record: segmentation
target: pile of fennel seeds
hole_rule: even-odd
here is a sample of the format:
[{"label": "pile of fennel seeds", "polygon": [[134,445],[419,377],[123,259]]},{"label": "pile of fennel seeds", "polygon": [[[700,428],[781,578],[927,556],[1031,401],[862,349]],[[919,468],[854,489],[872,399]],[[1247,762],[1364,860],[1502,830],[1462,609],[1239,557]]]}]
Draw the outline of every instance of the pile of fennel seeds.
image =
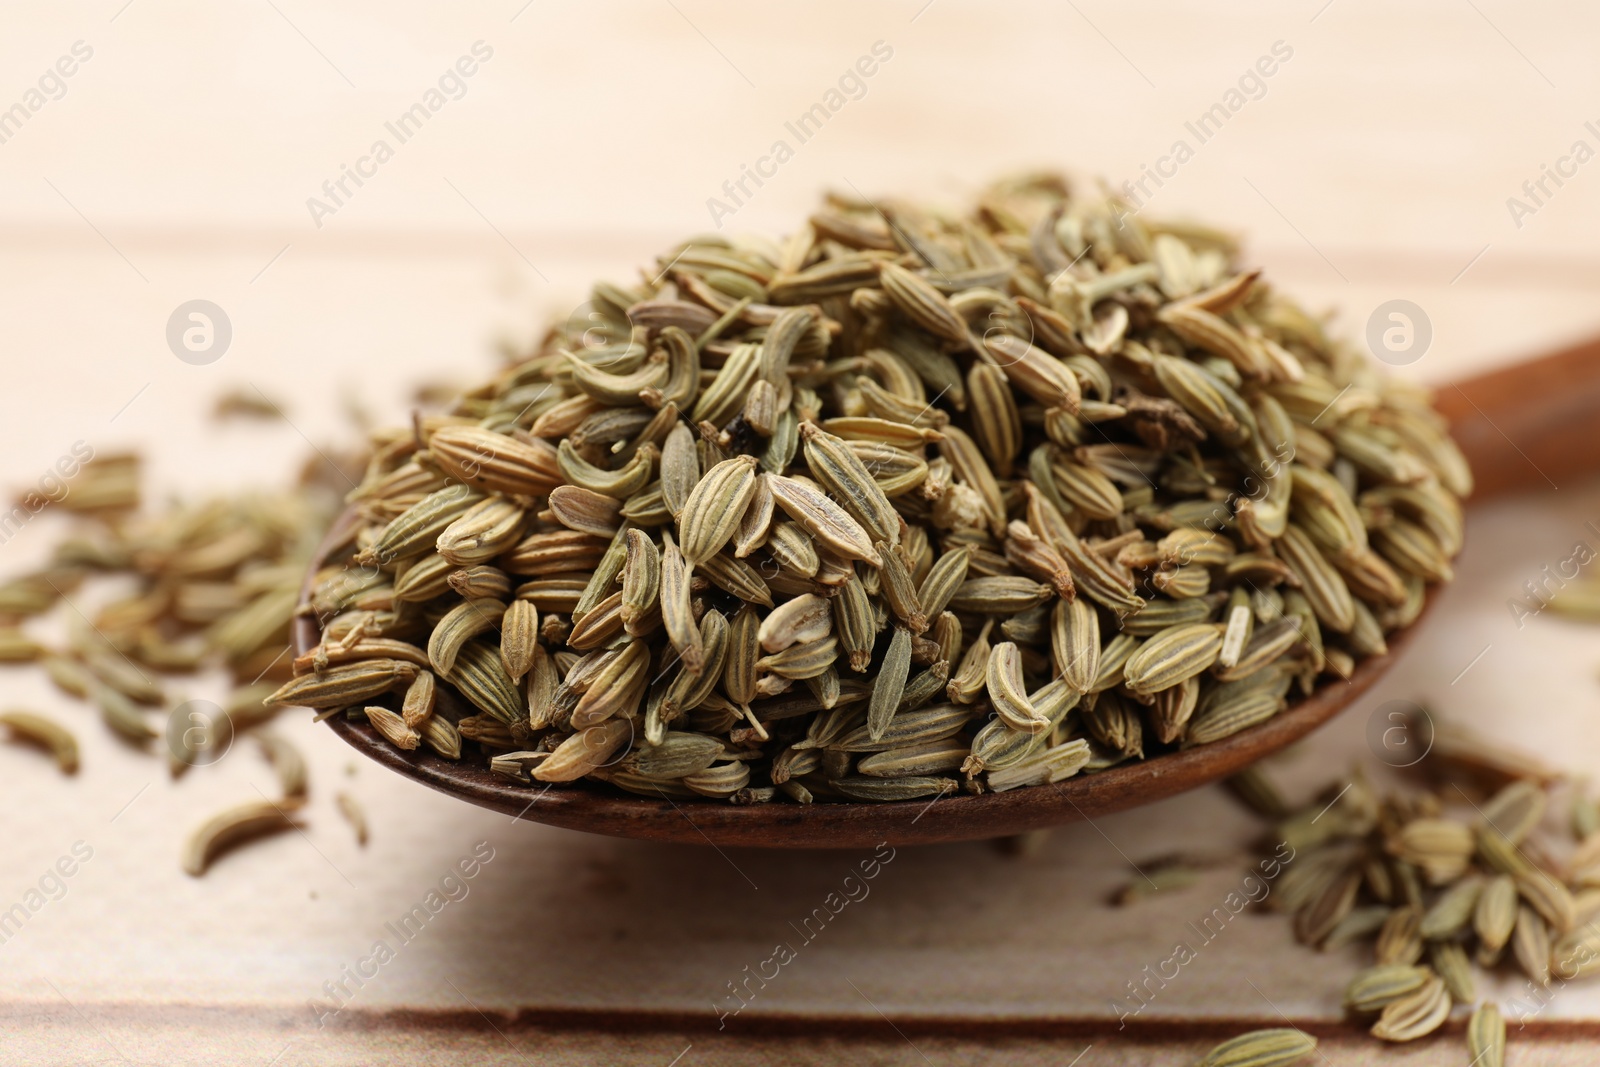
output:
[{"label": "pile of fennel seeds", "polygon": [[[350,500],[361,520],[317,578],[312,603],[324,637],[273,700],[367,720],[394,745],[461,759],[475,745],[499,772],[530,783],[596,779],[638,794],[736,801],[894,800],[1040,784],[1228,736],[1266,720],[1327,677],[1343,677],[1419,614],[1428,583],[1449,579],[1471,477],[1427,399],[1328,339],[1317,321],[1234,262],[1233,245],[1214,231],[1147,223],[1045,176],[995,186],[970,218],[833,197],[784,243],[704,235],[666,250],[641,285],[596,284],[588,310],[453,409],[375,439],[373,462]],[[440,714],[439,698],[453,692],[474,712]]]}]

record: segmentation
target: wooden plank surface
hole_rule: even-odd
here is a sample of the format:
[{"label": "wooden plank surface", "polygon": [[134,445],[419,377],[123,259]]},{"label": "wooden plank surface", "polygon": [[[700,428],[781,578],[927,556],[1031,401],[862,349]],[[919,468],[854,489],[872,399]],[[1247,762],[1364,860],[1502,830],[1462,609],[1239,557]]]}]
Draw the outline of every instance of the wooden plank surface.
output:
[{"label": "wooden plank surface", "polygon": [[[776,232],[806,212],[821,187],[960,198],[1003,167],[1038,163],[1133,179],[1279,39],[1295,54],[1151,200],[1149,210],[1202,216],[1248,234],[1249,257],[1359,338],[1372,309],[1397,296],[1423,306],[1435,333],[1427,355],[1397,372],[1442,383],[1600,330],[1599,170],[1582,169],[1517,228],[1504,201],[1583,136],[1599,77],[1589,57],[1599,14],[1576,4],[1295,2],[1228,5],[814,3],[467,4],[438,9],[109,0],[6,13],[0,100],[15,99],[80,38],[95,52],[0,150],[0,307],[12,387],[0,394],[0,483],[27,488],[75,442],[145,448],[158,492],[190,494],[287,480],[308,448],[350,440],[348,397],[392,421],[421,377],[471,381],[492,366],[492,346],[578,304],[594,276],[627,277],[677,234],[714,225],[705,204],[882,39],[895,55],[728,223]],[[727,996],[867,855],[666,848],[515,824],[355,762],[333,737],[297,719],[282,726],[312,759],[314,791],[306,829],[229,857],[199,882],[177,871],[178,842],[206,812],[271,788],[269,771],[250,745],[174,783],[159,763],[120,746],[30,672],[4,671],[4,703],[45,708],[83,727],[84,772],[61,781],[31,753],[0,746],[2,907],[20,899],[79,840],[94,854],[0,951],[0,1041],[7,1063],[673,1062],[1071,1062],[1184,1063],[1216,1033],[1285,1015],[1329,1034],[1331,1063],[1361,1062],[1373,1046],[1338,1038],[1338,991],[1357,956],[1305,954],[1276,918],[1243,914],[1121,1032],[1117,1001],[1240,877],[1222,869],[1191,890],[1123,910],[1104,904],[1139,864],[1183,848],[1242,849],[1254,825],[1214,789],[1057,832],[1026,859],[974,844],[904,851],[736,1017]],[[1386,700],[1421,700],[1510,742],[1537,734],[1593,774],[1600,634],[1541,616],[1519,628],[1505,602],[1600,523],[1600,489],[1563,478],[1474,514],[1460,576],[1404,663],[1377,691],[1276,766],[1301,795],[1367,759],[1366,721]],[[481,38],[496,54],[319,229],[304,205]],[[174,306],[199,296],[221,304],[235,325],[231,350],[207,367],[177,361],[162,336]],[[1541,1063],[1582,1062],[1600,990],[1569,987],[1528,1027]],[[345,976],[482,841],[494,856],[359,989]],[[206,411],[227,385],[287,398],[290,427],[217,427]],[[47,511],[0,547],[6,572],[40,560],[60,519]],[[373,817],[373,843],[359,850],[331,803],[339,787],[358,793]],[[321,1028],[309,1003],[343,980],[351,1002]],[[1414,1050],[1401,1063],[1458,1062],[1454,1038]]]}]

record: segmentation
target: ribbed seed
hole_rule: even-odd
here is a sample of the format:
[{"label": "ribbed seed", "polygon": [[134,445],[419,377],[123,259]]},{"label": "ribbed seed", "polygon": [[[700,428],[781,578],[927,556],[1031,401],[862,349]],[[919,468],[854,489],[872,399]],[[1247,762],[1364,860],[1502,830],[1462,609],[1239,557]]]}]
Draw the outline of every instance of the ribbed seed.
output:
[{"label": "ribbed seed", "polygon": [[1061,781],[1076,774],[1089,765],[1095,755],[1087,739],[1079,738],[1038,750],[1013,765],[987,774],[986,779],[989,788],[995,792],[1003,792],[1017,787],[1041,785]]},{"label": "ribbed seed", "polygon": [[[615,584],[625,565],[626,559],[627,537],[632,527],[625,524],[611,540],[571,611],[573,621],[577,622],[597,605],[613,593]],[[560,610],[557,608],[540,606],[547,610]]]},{"label": "ribbed seed", "polygon": [[1247,1033],[1219,1044],[1209,1051],[1201,1061],[1199,1067],[1285,1067],[1302,1062],[1316,1050],[1316,1039],[1296,1029],[1266,1029]]},{"label": "ribbed seed", "polygon": [[1300,620],[1286,617],[1275,621],[1254,631],[1253,635],[1233,665],[1216,672],[1214,676],[1221,682],[1234,681],[1249,677],[1279,659],[1301,641]]},{"label": "ribbed seed", "polygon": [[465,599],[490,598],[501,600],[509,599],[511,592],[511,580],[506,573],[493,566],[476,565],[452,571],[446,582],[455,593]]},{"label": "ribbed seed", "polygon": [[905,450],[883,443],[859,441],[849,441],[845,444],[857,457],[886,496],[893,499],[911,492],[923,484],[929,474],[929,464],[921,457]]},{"label": "ribbed seed", "polygon": [[[1191,719],[1185,737],[1186,744],[1194,745],[1211,743],[1257,725],[1274,716],[1284,705],[1282,693],[1264,689],[1241,692],[1225,700],[1212,700]],[[1283,681],[1286,690],[1288,677]]]},{"label": "ribbed seed", "polygon": [[875,679],[868,707],[867,725],[869,736],[875,741],[881,738],[900,707],[911,664],[911,632],[901,627],[896,627]]},{"label": "ribbed seed", "polygon": [[650,681],[650,656],[648,647],[643,641],[632,641],[618,656],[611,660],[595,675],[588,688],[579,699],[571,714],[571,728],[581,730],[617,715],[627,716],[637,705]]},{"label": "ribbed seed", "polygon": [[952,701],[963,704],[973,703],[986,688],[988,665],[992,650],[989,640],[989,635],[993,626],[993,620],[986,620],[982,629],[964,653],[959,667],[947,686],[947,693]]},{"label": "ribbed seed", "polygon": [[374,543],[355,557],[358,563],[376,562],[380,564],[411,557],[432,550],[438,537],[451,523],[483,499],[483,495],[464,485],[453,485],[431,493],[388,523]]},{"label": "ribbed seed", "polygon": [[967,380],[974,430],[978,444],[993,462],[997,473],[1002,477],[1010,477],[1012,465],[1022,448],[1023,438],[1021,418],[1005,372],[993,364],[976,361],[968,371]]},{"label": "ribbed seed", "polygon": [[636,770],[645,777],[656,779],[674,779],[697,773],[710,767],[724,751],[723,743],[715,738],[699,734],[679,731],[668,731],[660,744],[641,749],[635,760]]},{"label": "ribbed seed", "polygon": [[529,711],[529,728],[536,730],[546,729],[553,723],[556,712],[555,697],[560,682],[554,659],[540,646],[536,646],[532,664],[525,678],[525,693]]},{"label": "ribbed seed", "polygon": [[691,493],[700,480],[701,474],[695,434],[689,425],[679,422],[668,434],[662,448],[660,483],[662,495],[667,507],[675,521],[680,518]]},{"label": "ribbed seed", "polygon": [[836,628],[841,646],[847,655],[850,669],[863,674],[869,666],[877,629],[866,591],[859,577],[853,576],[842,587],[836,600],[838,607],[835,613]]},{"label": "ribbed seed", "polygon": [[725,551],[706,559],[699,567],[700,574],[715,585],[743,601],[771,608],[774,604],[773,592],[758,570],[745,561],[731,557]]},{"label": "ribbed seed", "polygon": [[504,497],[496,496],[479,502],[453,521],[437,537],[435,547],[438,554],[457,566],[469,566],[487,561],[502,553],[518,540],[523,522],[523,509]]},{"label": "ribbed seed", "polygon": [[1556,935],[1564,934],[1574,926],[1576,921],[1575,904],[1571,893],[1562,883],[1546,872],[1533,868],[1512,875],[1519,894],[1542,918]]},{"label": "ribbed seed", "polygon": [[442,675],[474,706],[504,723],[515,724],[526,718],[522,694],[501,664],[498,648],[476,638],[467,642],[457,653],[452,669]]},{"label": "ribbed seed", "polygon": [[929,618],[936,617],[943,612],[965,580],[971,558],[971,550],[963,546],[942,553],[922,581],[918,591],[918,597],[923,611]]},{"label": "ribbed seed", "polygon": [[802,680],[820,674],[832,665],[838,654],[838,642],[833,636],[824,639],[793,645],[780,652],[765,656],[758,660],[758,669],[790,680]]},{"label": "ribbed seed", "polygon": [[456,426],[436,430],[428,440],[428,452],[448,476],[475,488],[512,495],[546,495],[562,482],[564,476],[553,449],[541,439],[533,438],[526,442],[484,428]]},{"label": "ribbed seed", "polygon": [[1474,837],[1470,828],[1458,822],[1437,818],[1419,818],[1405,824],[1390,846],[1399,857],[1420,868],[1427,876],[1431,884],[1440,885],[1450,882],[1463,873],[1474,851]]},{"label": "ribbed seed", "polygon": [[1095,469],[1068,461],[1062,461],[1051,465],[1056,487],[1065,499],[1092,519],[1114,519],[1122,513],[1124,505],[1123,496],[1111,479]]},{"label": "ribbed seed", "polygon": [[766,474],[758,472],[753,495],[741,518],[734,536],[735,557],[743,559],[765,544],[772,528],[776,506]]},{"label": "ribbed seed", "polygon": [[663,545],[660,574],[660,604],[663,624],[669,639],[683,661],[686,670],[698,674],[704,663],[699,628],[692,615],[690,596],[691,567],[685,560],[669,533],[663,532]]},{"label": "ribbed seed", "polygon": [[1019,337],[1006,334],[985,336],[985,346],[994,363],[1003,371],[1012,385],[1026,393],[1046,408],[1060,408],[1069,413],[1077,413],[1081,397],[1081,387],[1076,376],[1067,366],[1050,354]]},{"label": "ribbed seed", "polygon": [[1038,713],[1028,698],[1023,680],[1021,657],[1018,647],[1013,642],[1003,642],[994,646],[989,655],[985,670],[985,684],[992,705],[999,716],[1015,729],[1036,733],[1049,729],[1049,720]]},{"label": "ribbed seed", "polygon": [[1431,1033],[1444,1023],[1450,1013],[1451,999],[1442,979],[1435,976],[1429,978],[1416,990],[1393,1001],[1384,1008],[1380,1017],[1371,1030],[1374,1036],[1386,1041],[1403,1042],[1414,1040]]},{"label": "ribbed seed", "polygon": [[[1173,743],[1189,733],[1189,724],[1198,705],[1200,687],[1199,678],[1189,678],[1183,682],[1153,694],[1148,714],[1153,731],[1161,743]],[[1200,725],[1189,739],[1191,743],[1203,743],[1217,733],[1224,723],[1219,719]]]},{"label": "ribbed seed", "polygon": [[1473,1067],[1504,1067],[1506,1036],[1504,1019],[1497,1006],[1491,1003],[1483,1003],[1476,1008],[1469,1020],[1467,1030],[1468,1056]]},{"label": "ribbed seed", "polygon": [[1214,612],[1209,598],[1192,598],[1180,600],[1159,599],[1141,602],[1141,608],[1134,613],[1122,616],[1119,621],[1123,632],[1137,636],[1147,637],[1155,635],[1177,626],[1197,624],[1209,620]]},{"label": "ribbed seed", "polygon": [[1517,918],[1518,896],[1515,882],[1509,875],[1499,874],[1488,880],[1475,902],[1473,928],[1481,944],[1491,953],[1498,953],[1510,937]]},{"label": "ribbed seed", "polygon": [[1434,970],[1443,981],[1452,1000],[1470,1004],[1475,998],[1475,985],[1471,971],[1471,964],[1461,943],[1452,941],[1429,943],[1429,959]]},{"label": "ribbed seed", "polygon": [[461,756],[461,735],[455,724],[443,716],[434,715],[428,718],[417,729],[423,742],[437,754],[446,759],[459,760]]},{"label": "ribbed seed", "polygon": [[748,705],[756,696],[756,665],[760,655],[759,629],[764,622],[747,603],[733,616],[729,631],[728,649],[724,661],[723,687],[730,700],[742,705]]},{"label": "ribbed seed", "polygon": [[[619,589],[601,601],[564,633],[565,643],[573,650],[584,652],[601,647],[623,632],[621,614],[621,593]],[[548,616],[541,628],[541,638],[559,644],[564,634],[558,620]]]},{"label": "ribbed seed", "polygon": [[401,714],[404,725],[413,730],[417,729],[433,715],[436,697],[436,684],[435,677],[430,671],[419,671],[416,677],[407,688],[403,698]]},{"label": "ribbed seed", "polygon": [[1085,727],[1093,739],[1118,758],[1143,755],[1143,721],[1130,700],[1123,699],[1119,694],[1111,693],[1102,696],[1090,707],[1084,708],[1082,712]]},{"label": "ribbed seed", "polygon": [[303,675],[286,683],[266,699],[266,703],[286,707],[339,708],[381,694],[399,685],[409,684],[417,675],[417,666],[399,660],[373,659],[335,667],[319,673]]},{"label": "ribbed seed", "polygon": [[926,669],[911,677],[907,682],[899,704],[902,710],[921,707],[937,696],[943,694],[949,678],[950,669],[948,660],[939,659]]},{"label": "ribbed seed", "polygon": [[891,545],[880,540],[875,546],[884,562],[879,573],[881,592],[891,610],[914,634],[919,635],[927,630],[928,621],[911,574],[912,563],[903,545]]},{"label": "ribbed seed", "polygon": [[762,360],[762,346],[753,344],[736,344],[711,383],[702,391],[691,412],[691,419],[697,423],[704,421],[721,427],[743,406],[748,390],[760,371]]},{"label": "ribbed seed", "polygon": [[638,637],[644,631],[642,624],[659,607],[661,587],[661,554],[648,534],[640,530],[628,530],[627,535],[626,552],[622,575],[622,596],[620,610],[625,630]]},{"label": "ribbed seed", "polygon": [[799,448],[798,424],[799,420],[794,410],[787,409],[779,413],[774,430],[760,459],[761,469],[768,473],[780,473],[790,465]]},{"label": "ribbed seed", "polygon": [[1102,650],[1098,615],[1092,605],[1082,599],[1070,601],[1059,601],[1052,611],[1051,646],[1055,669],[1068,686],[1080,692],[1087,692],[1093,687],[1099,668]]},{"label": "ribbed seed", "polygon": [[1223,442],[1232,445],[1241,444],[1248,436],[1227,399],[1228,386],[1190,360],[1174,357],[1157,355],[1152,363],[1156,378],[1167,395]]},{"label": "ribbed seed", "polygon": [[510,574],[529,575],[568,573],[579,570],[599,569],[607,564],[608,551],[601,539],[584,532],[561,530],[532,534],[516,544],[497,561]]},{"label": "ribbed seed", "polygon": [[706,472],[690,494],[678,523],[682,553],[689,564],[698,564],[718,553],[731,538],[755,491],[756,477],[754,457],[740,456],[719,463]]},{"label": "ribbed seed", "polygon": [[1391,963],[1372,966],[1358,973],[1345,988],[1344,1005],[1350,1011],[1361,1014],[1377,1013],[1389,1004],[1420,989],[1429,976],[1428,968],[1407,964]]},{"label": "ribbed seed", "polygon": [[500,622],[501,633],[500,654],[503,667],[510,678],[514,681],[520,680],[530,667],[539,632],[538,609],[530,601],[518,600],[510,603],[506,608]]},{"label": "ribbed seed", "polygon": [[956,617],[954,611],[940,611],[938,619],[934,619],[933,628],[930,633],[932,647],[926,656],[917,656],[917,643],[912,641],[913,662],[921,662],[925,659],[953,664],[962,658],[962,621]]},{"label": "ribbed seed", "polygon": [[843,508],[868,534],[872,540],[898,544],[902,520],[863,462],[843,440],[805,420],[799,428],[808,467],[818,482],[832,494]]},{"label": "ribbed seed", "polygon": [[958,612],[991,615],[1014,615],[1049,601],[1056,594],[1052,587],[1026,578],[1007,576],[992,576],[966,579],[957,589],[949,601],[950,608]]},{"label": "ribbed seed", "polygon": [[1449,887],[1423,915],[1418,932],[1426,940],[1441,940],[1453,937],[1467,926],[1472,917],[1483,888],[1483,879],[1468,877]]},{"label": "ribbed seed", "polygon": [[532,770],[533,777],[542,781],[572,781],[592,772],[606,763],[633,737],[633,727],[631,721],[613,719],[571,734],[544,760]]},{"label": "ribbed seed", "polygon": [[950,306],[949,300],[924,278],[892,262],[881,262],[879,280],[885,292],[896,307],[913,322],[947,343],[960,348],[968,345],[966,321]]},{"label": "ribbed seed", "polygon": [[847,559],[862,560],[876,567],[881,565],[881,558],[872,546],[870,535],[854,518],[824,493],[809,483],[773,474],[769,483],[778,506],[824,547]]},{"label": "ribbed seed", "polygon": [[609,538],[616,533],[620,520],[622,503],[614,498],[575,486],[561,486],[550,493],[549,500],[550,510],[555,520],[570,529],[582,531]]},{"label": "ribbed seed", "polygon": [[929,776],[911,776],[892,778],[878,778],[861,776],[834,779],[827,784],[848,798],[867,801],[890,802],[909,800],[952,793],[959,789],[955,779]]},{"label": "ribbed seed", "polygon": [[1519,906],[1511,938],[1513,955],[1521,969],[1531,980],[1540,985],[1549,985],[1551,948],[1548,928],[1536,912],[1526,906]]},{"label": "ribbed seed", "polygon": [[1057,594],[1068,601],[1076,598],[1076,588],[1067,562],[1048,541],[1036,534],[1028,524],[1020,520],[1013,520],[1006,526],[1005,555],[1008,561],[1027,574],[1051,585]]},{"label": "ribbed seed", "polygon": [[845,752],[880,752],[943,740],[961,732],[971,719],[970,709],[956,705],[945,704],[898,712],[878,737],[874,738],[869,727],[864,723],[851,729],[828,746]]},{"label": "ribbed seed", "polygon": [[970,745],[970,755],[961,766],[963,773],[971,774],[1002,769],[1013,766],[1045,747],[1048,740],[1047,734],[1015,729],[997,716],[979,730]]},{"label": "ribbed seed", "polygon": [[855,768],[859,774],[874,777],[897,778],[949,774],[959,769],[970,752],[969,745],[959,737],[875,753],[862,758]]},{"label": "ribbed seed", "polygon": [[446,676],[450,673],[458,653],[468,640],[480,634],[500,627],[506,606],[497,600],[464,601],[451,609],[436,625],[429,639],[428,650],[429,659],[435,671]]},{"label": "ribbed seed", "polygon": [[812,537],[796,523],[791,521],[774,522],[766,546],[767,551],[781,567],[807,577],[816,575],[820,565],[819,557]]},{"label": "ribbed seed", "polygon": [[1302,590],[1322,625],[1338,633],[1348,633],[1355,622],[1355,608],[1348,586],[1306,534],[1291,523],[1276,544],[1284,560],[1300,580]]},{"label": "ribbed seed", "polygon": [[420,743],[420,735],[412,728],[406,724],[401,716],[388,709],[377,706],[370,706],[363,709],[368,721],[379,734],[396,747],[408,751],[416,749]]},{"label": "ribbed seed", "polygon": [[1155,635],[1128,659],[1124,668],[1124,682],[1133,692],[1148,694],[1168,688],[1204,671],[1215,661],[1221,646],[1221,634],[1214,624],[1197,623],[1170,627]]},{"label": "ribbed seed", "polygon": [[1416,962],[1422,954],[1423,946],[1418,930],[1422,913],[1419,906],[1409,905],[1393,910],[1379,933],[1374,949],[1376,962],[1380,964],[1393,963],[1411,964]]}]

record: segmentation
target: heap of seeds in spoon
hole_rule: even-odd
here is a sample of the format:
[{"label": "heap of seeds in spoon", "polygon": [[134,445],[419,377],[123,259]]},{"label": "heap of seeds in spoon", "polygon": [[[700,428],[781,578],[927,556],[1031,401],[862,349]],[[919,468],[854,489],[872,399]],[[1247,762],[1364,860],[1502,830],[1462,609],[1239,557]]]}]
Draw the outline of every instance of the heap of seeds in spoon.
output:
[{"label": "heap of seeds in spoon", "polygon": [[475,742],[496,769],[526,782],[595,779],[640,794],[736,801],[888,801],[1040,784],[1224,737],[1267,720],[1324,679],[1344,677],[1422,610],[1427,584],[1449,579],[1471,475],[1422,391],[1390,381],[1236,259],[1225,234],[1128,216],[1115,201],[1071,195],[1061,179],[1035,176],[994,186],[969,218],[909,205],[832,198],[786,241],[699,235],[665,251],[637,286],[596,284],[588,308],[449,412],[376,437],[367,476],[349,499],[359,518],[318,576],[311,604],[324,635],[274,700],[367,719],[392,744],[461,759]]}]

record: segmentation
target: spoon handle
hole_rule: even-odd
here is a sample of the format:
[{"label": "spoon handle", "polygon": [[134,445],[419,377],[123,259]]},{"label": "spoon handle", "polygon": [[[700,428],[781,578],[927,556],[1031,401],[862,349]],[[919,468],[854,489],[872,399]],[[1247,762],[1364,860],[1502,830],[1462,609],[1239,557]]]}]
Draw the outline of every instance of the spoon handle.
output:
[{"label": "spoon handle", "polygon": [[1451,424],[1451,431],[1475,474],[1474,500],[1512,491],[1560,488],[1600,469],[1600,341],[1597,337],[1530,362],[1519,363],[1437,388],[1435,402]]}]

